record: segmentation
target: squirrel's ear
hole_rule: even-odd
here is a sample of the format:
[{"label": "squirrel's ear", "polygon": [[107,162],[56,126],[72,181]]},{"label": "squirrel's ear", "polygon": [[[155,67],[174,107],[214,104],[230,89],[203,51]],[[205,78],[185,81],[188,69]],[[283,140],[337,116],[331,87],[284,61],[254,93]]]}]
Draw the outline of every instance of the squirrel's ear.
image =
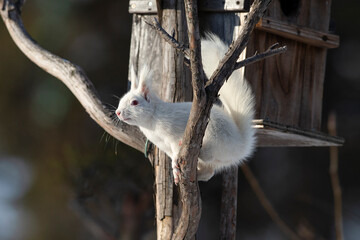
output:
[{"label": "squirrel's ear", "polygon": [[147,101],[149,101],[149,97],[148,96],[150,89],[151,80],[152,72],[151,72],[149,67],[148,66],[144,66],[141,70],[140,72],[139,79],[139,84],[138,88],[140,92]]},{"label": "squirrel's ear", "polygon": [[130,67],[130,75],[131,87],[131,91],[136,90],[138,87],[139,81],[134,68],[132,64]]},{"label": "squirrel's ear", "polygon": [[141,84],[140,88],[140,92],[142,96],[143,96],[145,100],[149,102],[150,101],[149,96],[149,87],[145,84]]}]

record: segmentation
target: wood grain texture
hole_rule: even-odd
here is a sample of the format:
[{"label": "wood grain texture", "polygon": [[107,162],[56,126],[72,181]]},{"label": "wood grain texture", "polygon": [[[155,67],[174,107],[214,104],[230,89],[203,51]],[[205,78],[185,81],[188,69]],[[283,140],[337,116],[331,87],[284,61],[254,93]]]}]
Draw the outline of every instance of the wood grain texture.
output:
[{"label": "wood grain texture", "polygon": [[330,33],[312,29],[305,27],[301,27],[297,25],[286,23],[288,22],[283,22],[270,18],[262,18],[260,22],[257,24],[256,28],[260,30],[284,37],[285,38],[290,39],[308,44],[308,45],[325,48],[337,48],[339,45],[339,36]]},{"label": "wood grain texture", "polygon": [[[143,19],[148,16],[133,14],[133,20],[130,52],[129,67],[133,65],[136,73],[145,65],[158,66],[153,68],[153,77],[154,81],[152,86],[157,93],[162,96],[163,76],[162,45],[163,43],[158,35]],[[169,159],[165,154],[154,147],[149,154],[153,166],[155,178],[154,187],[154,195],[156,210],[157,239],[168,239],[171,237],[173,229],[172,213],[173,207],[172,201],[173,181],[169,169],[171,169],[171,163]]]},{"label": "wood grain texture", "polygon": [[264,15],[264,17],[268,17],[289,24],[293,24],[301,27],[305,27],[319,31],[328,32],[330,19],[331,7],[331,0],[305,0],[299,1],[299,4],[297,8],[291,10],[287,15],[286,12],[285,1],[278,1],[273,1],[269,6],[267,11]]},{"label": "wood grain texture", "polygon": [[[286,45],[288,49],[287,53],[256,63],[245,68],[245,77],[250,81],[256,96],[257,118],[265,119],[282,124],[298,127],[307,130],[312,130],[319,131],[321,126],[322,101],[327,49],[309,45],[308,40],[304,39],[300,40],[285,34],[279,34],[280,31],[264,32],[262,28],[255,31],[247,48],[246,56],[252,56],[256,51],[263,52],[265,46],[278,42],[282,45]],[[285,11],[281,1],[273,1],[265,15],[264,19],[270,19],[276,23],[280,23],[288,29],[298,27],[301,33],[301,28],[307,29],[309,34],[322,33],[328,33],[330,17],[330,9],[331,1],[323,0],[312,1],[308,0],[306,1],[301,1],[298,7],[292,11]]]},{"label": "wood grain texture", "polygon": [[309,131],[294,127],[273,122],[263,119],[257,119],[253,121],[254,126],[257,130],[258,146],[261,147],[319,147],[340,146],[344,144],[344,139],[339,137],[333,136],[328,135],[321,132],[315,131]]},{"label": "wood grain texture", "polygon": [[[168,102],[181,101],[190,101],[192,97],[189,70],[183,63],[184,55],[176,50],[159,36],[157,32],[142,20],[154,17],[152,16],[134,14],[130,55],[130,65],[133,63],[137,72],[144,64],[152,66],[154,80],[153,85],[154,89],[163,100]],[[171,239],[174,228],[178,223],[178,219],[181,211],[181,206],[179,206],[180,199],[173,199],[174,195],[173,178],[171,168],[171,159],[158,149],[154,148],[150,155],[154,164],[155,183],[154,183],[156,211],[157,239]],[[163,0],[164,9],[161,11],[162,27],[167,31],[174,34],[175,39],[183,43],[187,43],[186,27],[182,1],[168,0]]]},{"label": "wood grain texture", "polygon": [[256,96],[256,118],[266,119],[283,124],[295,126],[309,130],[320,130],[321,122],[322,100],[326,58],[326,50],[321,48],[313,47],[268,33],[256,30],[253,34],[250,42],[247,47],[247,55],[251,56],[257,51],[264,51],[265,47],[277,42],[282,45],[286,45],[288,49],[285,54],[278,55],[270,59],[250,65],[245,68],[245,77],[250,81],[253,90]]}]

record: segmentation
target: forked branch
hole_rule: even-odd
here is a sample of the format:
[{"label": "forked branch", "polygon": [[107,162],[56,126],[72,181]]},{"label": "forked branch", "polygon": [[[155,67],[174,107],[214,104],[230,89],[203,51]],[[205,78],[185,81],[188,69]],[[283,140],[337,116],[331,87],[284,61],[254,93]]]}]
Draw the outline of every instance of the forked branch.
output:
[{"label": "forked branch", "polygon": [[[152,23],[149,21],[145,20],[146,23],[152,28],[157,31],[160,36],[173,47],[177,50],[185,54],[184,63],[188,66],[190,66],[189,55],[190,54],[189,50],[184,44],[179,42],[164,29],[156,18],[154,18]],[[235,64],[234,70],[239,69],[248,65],[276,55],[283,53],[287,51],[287,47],[286,46],[278,47],[279,43],[276,43],[271,46],[264,52],[260,53],[256,53],[252,56],[240,61]]]},{"label": "forked branch", "polygon": [[1,10],[1,16],[14,42],[25,55],[34,63],[47,72],[60,80],[67,86],[89,114],[91,118],[97,122],[102,128],[115,138],[136,149],[142,151],[145,144],[145,138],[138,128],[130,126],[122,122],[115,123],[113,119],[114,113],[105,107],[95,89],[92,83],[81,68],[67,60],[55,55],[39,46],[30,36],[25,29],[22,22],[20,11],[23,1],[5,0],[0,0],[0,6],[3,6],[3,10]]},{"label": "forked branch", "polygon": [[[179,154],[178,159],[181,170],[180,188],[180,192],[182,200],[182,212],[179,220],[179,224],[174,232],[173,239],[193,239],[200,219],[200,199],[196,176],[196,166],[201,144],[207,125],[210,112],[213,104],[216,100],[220,89],[224,82],[232,73],[235,68],[235,64],[241,53],[245,48],[249,40],[252,31],[256,24],[262,16],[271,0],[255,0],[240,35],[237,39],[230,47],[224,58],[220,62],[219,66],[213,74],[209,81],[207,80],[202,67],[199,25],[196,0],[185,0],[186,18],[187,18],[190,53],[190,59],[192,76],[193,94],[194,98],[189,118],[182,141],[182,145]],[[209,82],[205,88],[204,82]]]}]

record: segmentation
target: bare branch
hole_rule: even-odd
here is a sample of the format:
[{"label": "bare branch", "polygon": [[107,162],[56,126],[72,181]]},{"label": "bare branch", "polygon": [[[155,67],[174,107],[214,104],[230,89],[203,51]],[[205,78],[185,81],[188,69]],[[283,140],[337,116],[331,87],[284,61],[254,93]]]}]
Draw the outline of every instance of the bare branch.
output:
[{"label": "bare branch", "polygon": [[72,92],[92,118],[106,131],[115,138],[136,149],[142,151],[145,144],[145,137],[137,127],[130,126],[122,122],[115,123],[113,119],[114,113],[107,109],[101,101],[93,85],[84,72],[80,67],[68,61],[53,54],[39,46],[30,36],[24,28],[20,14],[20,10],[22,1],[18,1],[14,4],[12,0],[0,0],[0,6],[4,6],[4,10],[1,12],[1,16],[13,40],[19,48],[28,58],[45,71],[62,81]]},{"label": "bare branch", "polygon": [[180,188],[180,192],[182,199],[182,211],[178,226],[175,231],[172,239],[192,239],[194,236],[199,223],[201,206],[196,176],[196,171],[197,161],[202,141],[208,122],[210,112],[213,104],[217,98],[218,93],[223,83],[231,74],[234,69],[234,66],[240,54],[246,46],[252,31],[269,4],[271,0],[255,0],[248,15],[248,19],[238,39],[232,45],[226,55],[220,63],[218,68],[208,82],[206,89],[204,89],[204,85],[206,77],[203,71],[201,59],[201,46],[198,21],[197,4],[197,0],[185,0],[185,5],[189,39],[191,69],[192,75],[193,94],[194,98],[189,118],[182,141],[182,146],[179,153],[178,159],[181,171]]},{"label": "bare branch", "polygon": [[[336,239],[339,240],[345,239],[344,238],[342,222],[342,192],[339,179],[338,168],[338,147],[332,146],[330,149],[330,163],[329,172],[333,191],[334,201],[334,211],[335,225]],[[336,136],[336,117],[335,113],[331,113],[328,118],[328,130],[330,135]]]},{"label": "bare branch", "polygon": [[[185,65],[190,66],[189,55],[189,50],[184,44],[180,43],[172,36],[165,30],[162,27],[155,17],[153,23],[153,24],[146,20],[144,20],[147,24],[157,31],[162,38],[172,46],[176,49],[181,52],[185,55],[184,61]],[[241,61],[236,63],[234,68],[233,71],[235,70],[251,64],[262,60],[269,57],[283,53],[288,50],[286,46],[285,46],[277,48],[274,48],[278,46],[278,43],[276,43],[271,46],[264,52],[259,54],[255,53],[252,57],[247,58]]]},{"label": "bare branch", "polygon": [[283,53],[287,51],[287,47],[285,46],[277,48],[274,48],[279,44],[277,43],[269,47],[269,49],[262,53],[258,54],[256,53],[252,56],[241,61],[236,63],[234,69],[235,70],[243,67],[248,65],[262,60],[269,57]]},{"label": "bare branch", "polygon": [[100,221],[89,214],[84,205],[78,200],[79,201],[73,201],[70,206],[71,206],[75,213],[84,225],[97,239],[111,240],[115,240],[118,238],[115,238],[113,233],[109,233],[103,225],[102,221]]},{"label": "bare branch", "polygon": [[[201,201],[198,184],[196,176],[197,166],[197,162],[200,150],[200,146],[206,129],[207,121],[210,111],[205,114],[203,106],[206,104],[206,94],[204,88],[204,80],[206,77],[202,67],[201,54],[201,44],[199,28],[199,23],[197,5],[197,0],[184,0],[186,17],[188,28],[188,33],[190,53],[190,64],[193,92],[193,102],[188,122],[185,131],[183,139],[183,144],[180,150],[178,159],[181,171],[180,185],[180,194],[182,201],[182,210],[178,225],[175,230],[172,239],[194,239],[199,223],[201,215]],[[196,132],[195,123],[202,129]],[[202,121],[198,121],[201,116],[206,117]]]},{"label": "bare branch", "polygon": [[291,229],[280,217],[273,207],[263,191],[260,186],[257,180],[250,169],[246,164],[242,164],[241,168],[246,178],[260,202],[263,207],[267,213],[268,213],[271,218],[278,226],[290,239],[295,240],[301,240],[301,238],[293,231]]},{"label": "bare branch", "polygon": [[190,52],[189,54],[189,50],[184,44],[180,43],[172,36],[165,30],[162,27],[156,18],[153,18],[153,23],[151,23],[144,18],[144,21],[152,28],[156,30],[163,39],[176,49],[181,52],[188,58],[189,58]]},{"label": "bare branch", "polygon": [[225,56],[220,62],[218,68],[214,72],[209,81],[206,85],[207,91],[212,92],[212,97],[216,97],[219,90],[223,84],[226,79],[231,75],[235,68],[234,66],[238,58],[242,52],[245,48],[250,38],[250,36],[257,22],[259,21],[271,0],[255,0],[251,6],[249,14],[247,15],[245,23],[240,35],[231,45],[228,51]]}]

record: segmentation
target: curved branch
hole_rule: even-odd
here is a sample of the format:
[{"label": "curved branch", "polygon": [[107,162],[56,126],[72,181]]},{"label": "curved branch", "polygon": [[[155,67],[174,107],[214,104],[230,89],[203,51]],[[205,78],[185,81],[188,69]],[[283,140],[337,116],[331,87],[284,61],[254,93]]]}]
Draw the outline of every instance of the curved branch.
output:
[{"label": "curved branch", "polygon": [[296,240],[301,240],[301,237],[297,235],[297,233],[292,230],[280,217],[270,202],[262,189],[259,184],[256,178],[250,169],[247,164],[242,164],[240,167],[244,173],[245,177],[249,183],[255,194],[258,198],[261,204],[270,217],[278,226],[289,238],[289,239]]},{"label": "curved branch", "polygon": [[145,143],[145,137],[137,127],[130,126],[122,122],[116,123],[113,121],[114,113],[107,109],[100,99],[92,83],[88,78],[83,70],[78,66],[65,59],[61,58],[42,48],[32,39],[25,29],[23,25],[19,10],[21,6],[19,6],[8,0],[0,0],[0,6],[4,6],[4,10],[1,10],[1,16],[14,42],[25,55],[34,63],[47,72],[60,80],[67,86],[89,114],[91,118],[97,122],[104,130],[117,139],[126,144],[138,150],[142,151]]}]

